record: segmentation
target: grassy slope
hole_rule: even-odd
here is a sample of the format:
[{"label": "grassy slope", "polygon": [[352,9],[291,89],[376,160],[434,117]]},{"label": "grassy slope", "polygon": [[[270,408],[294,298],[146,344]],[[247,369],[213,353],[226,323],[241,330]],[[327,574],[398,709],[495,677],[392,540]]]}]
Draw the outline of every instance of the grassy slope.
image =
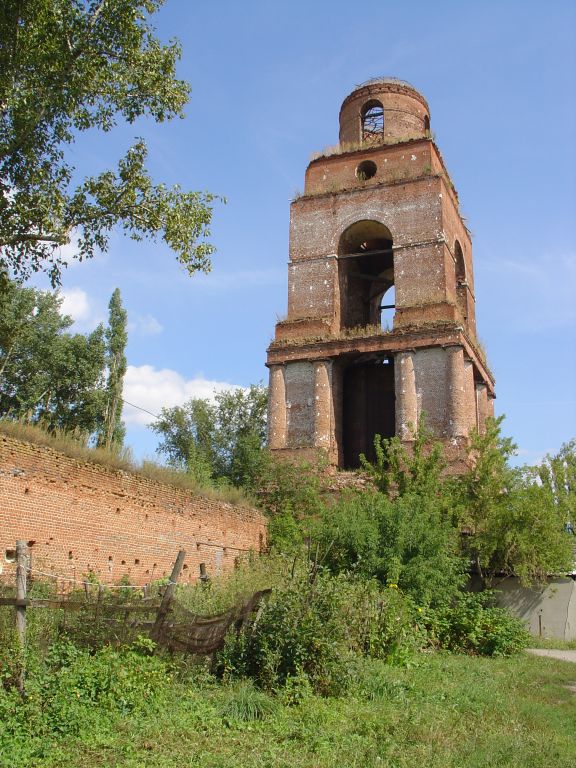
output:
[{"label": "grassy slope", "polygon": [[423,655],[415,667],[405,669],[390,667],[378,662],[368,662],[364,672],[364,693],[342,699],[309,698],[298,707],[279,706],[262,721],[239,722],[222,715],[231,691],[222,686],[175,685],[169,698],[158,711],[106,720],[87,725],[86,735],[45,746],[45,757],[30,761],[26,765],[47,768],[153,768],[252,768],[268,766],[276,768],[372,768],[378,766],[444,768],[570,768],[576,764],[576,695],[564,686],[576,684],[576,665],[539,658],[488,659],[449,655]]}]

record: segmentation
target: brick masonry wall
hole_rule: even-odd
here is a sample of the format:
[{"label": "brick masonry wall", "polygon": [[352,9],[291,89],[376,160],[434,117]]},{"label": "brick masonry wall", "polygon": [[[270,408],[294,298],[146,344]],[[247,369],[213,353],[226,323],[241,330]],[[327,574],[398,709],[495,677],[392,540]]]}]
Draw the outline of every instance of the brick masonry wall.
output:
[{"label": "brick masonry wall", "polygon": [[92,572],[103,582],[116,583],[126,574],[132,584],[143,584],[169,574],[178,550],[184,548],[187,554],[180,581],[193,582],[198,578],[200,563],[205,563],[209,576],[232,570],[236,557],[249,550],[258,551],[266,545],[266,519],[257,510],[199,496],[128,472],[112,469],[69,457],[52,449],[0,436],[0,578],[12,578],[13,566],[6,562],[5,551],[14,548],[17,539],[35,542],[31,546],[33,568],[78,579]]},{"label": "brick masonry wall", "polygon": [[359,141],[361,134],[361,124],[360,117],[362,106],[370,100],[377,99],[384,107],[384,133],[387,138],[394,138],[423,133],[425,129],[424,117],[429,114],[428,104],[422,95],[406,84],[388,84],[372,83],[356,89],[347,97],[342,106],[340,114],[340,143]]},{"label": "brick masonry wall", "polygon": [[[425,412],[430,426],[459,462],[461,449],[473,425],[483,426],[494,384],[476,340],[471,238],[459,210],[458,197],[438,148],[427,129],[429,113],[425,99],[406,83],[382,78],[357,88],[344,102],[340,114],[340,147],[317,156],[306,169],[304,194],[291,203],[287,318],[277,325],[275,338],[268,350],[268,365],[283,370],[285,386],[276,389],[272,401],[282,421],[284,440],[276,439],[274,450],[306,457],[314,447],[326,451],[329,459],[341,467],[354,467],[353,452],[370,450],[375,426],[384,434],[395,434],[387,418],[394,409],[397,416],[395,433],[406,437],[407,422],[418,422],[418,414]],[[363,374],[370,383],[376,375],[369,367],[377,360],[404,361],[404,353],[411,355],[410,387],[405,376],[397,389],[362,388]],[[370,137],[360,145],[362,107],[375,98],[384,108],[384,142]],[[391,260],[395,293],[392,327],[378,323],[377,303],[391,278]],[[320,397],[313,374],[329,364],[332,373]],[[353,254],[366,248],[367,259],[357,261],[358,269],[351,269]],[[354,366],[367,368],[355,380],[352,370]],[[383,245],[392,240],[392,258]]]}]

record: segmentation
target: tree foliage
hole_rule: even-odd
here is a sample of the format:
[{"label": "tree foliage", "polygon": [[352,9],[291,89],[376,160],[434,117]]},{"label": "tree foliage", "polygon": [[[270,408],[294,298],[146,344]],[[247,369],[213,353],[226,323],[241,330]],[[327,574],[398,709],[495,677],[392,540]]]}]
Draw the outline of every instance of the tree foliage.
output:
[{"label": "tree foliage", "polygon": [[502,418],[487,420],[484,434],[472,433],[469,454],[469,470],[454,481],[453,488],[454,501],[459,509],[459,524],[464,533],[464,549],[485,581],[490,584],[496,576],[516,575],[525,583],[541,582],[548,574],[570,570],[571,566],[573,540],[565,534],[566,512],[555,497],[551,486],[536,481],[534,472],[525,473],[510,466],[509,461],[517,449],[512,440],[501,435]]},{"label": "tree foliage", "polygon": [[214,198],[210,193],[188,192],[154,183],[145,167],[147,147],[139,138],[118,162],[118,166],[82,180],[72,163],[70,147],[80,133],[90,130],[110,132],[120,120],[133,124],[138,118],[149,116],[157,123],[181,115],[190,87],[174,74],[181,50],[175,41],[163,46],[155,36],[149,17],[163,4],[161,0],[4,0],[0,7],[0,269],[22,277],[39,270],[49,271],[53,284],[58,283],[63,263],[61,246],[77,241],[77,259],[91,258],[96,249],[106,250],[111,230],[118,224],[134,240],[160,235],[177,254],[178,260],[190,272],[209,269],[212,246],[207,242]]},{"label": "tree foliage", "polygon": [[11,418],[22,418],[35,423],[41,423],[48,428],[90,434],[98,427],[102,413],[105,354],[104,328],[100,326],[88,335],[67,333],[73,319],[60,313],[62,299],[56,294],[22,287],[12,282],[3,285],[0,296],[0,413]]},{"label": "tree foliage", "polygon": [[157,450],[166,456],[172,466],[183,468],[200,479],[224,480],[237,485],[249,485],[258,465],[261,451],[266,435],[267,389],[259,385],[252,385],[247,389],[228,390],[215,394],[214,400],[193,398],[182,406],[162,409],[159,419],[151,428],[163,438]]},{"label": "tree foliage", "polygon": [[61,313],[62,297],[57,293],[24,287],[13,281],[4,281],[0,286],[0,416],[39,424],[51,431],[59,430],[75,434],[84,441],[95,440],[98,445],[106,447],[121,447],[124,429],[121,419],[123,377],[126,369],[124,350],[126,342],[126,314],[122,306],[119,291],[115,291],[110,302],[110,320],[106,329],[100,324],[91,334],[69,333],[73,318]]},{"label": "tree foliage", "polygon": [[105,398],[106,402],[103,417],[103,422],[98,439],[98,445],[109,449],[113,446],[120,448],[123,443],[125,430],[121,417],[123,402],[123,382],[127,367],[125,351],[128,338],[127,333],[127,313],[122,304],[120,290],[116,288],[109,302],[109,322],[105,333],[107,377]]},{"label": "tree foliage", "polygon": [[422,424],[410,449],[395,438],[389,440],[375,439],[375,464],[361,460],[378,491],[352,493],[320,512],[313,535],[320,548],[320,559],[334,572],[349,571],[397,585],[419,603],[437,605],[450,602],[462,587],[465,571],[476,571],[489,586],[498,579],[514,575],[527,584],[543,581],[547,575],[572,571],[574,537],[567,534],[567,522],[573,521],[575,449],[574,441],[564,446],[557,457],[549,457],[539,469],[528,472],[512,468],[509,462],[515,451],[513,441],[501,435],[502,418],[487,420],[484,433],[472,433],[468,450],[467,470],[453,478],[443,473],[446,465],[443,449]]},{"label": "tree foliage", "polygon": [[552,495],[560,516],[568,529],[576,530],[576,438],[562,445],[558,453],[554,455],[547,455],[544,461],[533,470],[539,478],[542,484]]}]

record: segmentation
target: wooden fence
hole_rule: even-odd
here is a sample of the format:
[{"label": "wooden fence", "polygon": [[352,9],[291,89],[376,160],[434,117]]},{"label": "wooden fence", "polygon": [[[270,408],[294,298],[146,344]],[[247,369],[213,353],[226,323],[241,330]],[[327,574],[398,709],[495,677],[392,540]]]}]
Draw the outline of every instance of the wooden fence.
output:
[{"label": "wooden fence", "polygon": [[[126,594],[133,588],[142,594],[138,599],[109,602],[105,585],[83,582],[84,595],[72,592],[69,596],[49,598],[34,598],[28,596],[28,574],[29,570],[26,542],[18,541],[15,548],[16,570],[16,597],[0,597],[0,607],[14,607],[17,639],[20,649],[24,651],[26,644],[27,609],[45,608],[63,611],[62,625],[65,630],[68,612],[82,612],[83,624],[92,628],[104,627],[108,638],[119,641],[145,633],[159,646],[174,650],[201,655],[212,654],[223,646],[226,634],[233,625],[239,631],[259,605],[263,597],[270,593],[269,589],[256,592],[225,612],[210,616],[197,615],[182,605],[173,595],[185,560],[185,550],[180,550],[176,559],[167,585],[155,596],[150,595],[150,589],[125,585],[111,585]],[[18,689],[24,691],[25,668],[23,661],[19,668]]]}]

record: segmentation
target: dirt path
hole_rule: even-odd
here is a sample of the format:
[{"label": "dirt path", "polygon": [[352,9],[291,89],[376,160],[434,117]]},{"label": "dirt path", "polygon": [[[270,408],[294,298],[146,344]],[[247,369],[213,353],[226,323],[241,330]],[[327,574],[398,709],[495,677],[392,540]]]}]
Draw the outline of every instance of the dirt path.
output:
[{"label": "dirt path", "polygon": [[576,663],[576,650],[543,649],[531,648],[527,648],[526,652],[533,655],[552,658],[570,662]]}]

